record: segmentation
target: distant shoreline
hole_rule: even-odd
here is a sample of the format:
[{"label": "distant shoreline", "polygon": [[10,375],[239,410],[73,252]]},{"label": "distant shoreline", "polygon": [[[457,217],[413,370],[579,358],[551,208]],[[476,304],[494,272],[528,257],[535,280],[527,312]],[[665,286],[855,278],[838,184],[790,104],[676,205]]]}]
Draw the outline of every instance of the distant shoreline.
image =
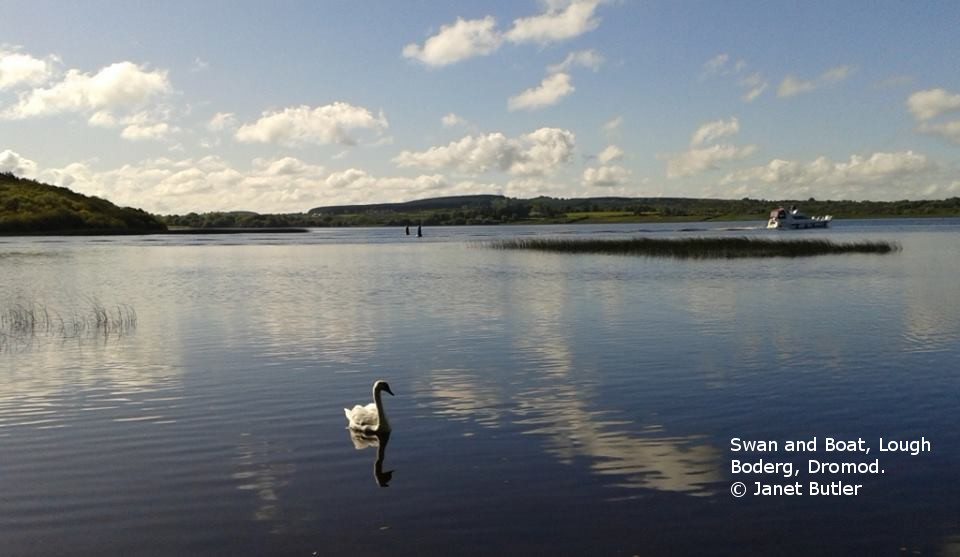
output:
[{"label": "distant shoreline", "polygon": [[176,234],[210,234],[214,235],[221,234],[237,234],[248,233],[271,234],[296,233],[305,233],[309,232],[309,228],[297,227],[239,227],[235,228],[227,227],[221,227],[217,228],[171,228],[163,232],[150,232],[149,235]]},{"label": "distant shoreline", "polygon": [[20,232],[0,232],[0,237],[33,236],[129,236],[142,235],[146,236],[167,235],[186,235],[190,234],[207,235],[242,234],[247,233],[270,234],[308,233],[309,229],[301,227],[267,227],[261,228],[249,227],[241,228],[176,228],[164,230],[59,230]]},{"label": "distant shoreline", "polygon": [[[310,227],[297,226],[285,227],[212,227],[208,228],[176,227],[164,230],[56,230],[22,232],[0,231],[0,237],[61,236],[95,236],[218,235],[247,234],[291,234],[310,233],[310,228],[327,229],[372,228],[403,228],[403,225],[387,224],[378,225],[359,224],[355,225],[320,226]],[[722,222],[757,222],[766,226],[766,220],[745,217],[714,218],[669,217],[663,218],[637,217],[639,218],[620,220],[588,219],[569,221],[520,221],[491,224],[439,224],[423,225],[431,228],[473,226],[569,226],[608,224],[688,224]],[[859,220],[960,219],[958,215],[884,215],[882,216],[860,216],[833,221]]]}]

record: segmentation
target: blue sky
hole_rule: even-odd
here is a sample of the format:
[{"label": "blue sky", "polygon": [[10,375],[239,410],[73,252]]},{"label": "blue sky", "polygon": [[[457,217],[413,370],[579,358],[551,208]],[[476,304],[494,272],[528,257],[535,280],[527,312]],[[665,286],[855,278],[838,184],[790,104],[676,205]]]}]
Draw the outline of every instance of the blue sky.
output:
[{"label": "blue sky", "polygon": [[213,210],[304,211],[317,205],[392,201],[471,193],[579,197],[603,195],[850,199],[942,198],[960,195],[960,2],[661,2],[578,0],[491,2],[52,2],[7,0],[0,21],[0,169],[160,213]]}]

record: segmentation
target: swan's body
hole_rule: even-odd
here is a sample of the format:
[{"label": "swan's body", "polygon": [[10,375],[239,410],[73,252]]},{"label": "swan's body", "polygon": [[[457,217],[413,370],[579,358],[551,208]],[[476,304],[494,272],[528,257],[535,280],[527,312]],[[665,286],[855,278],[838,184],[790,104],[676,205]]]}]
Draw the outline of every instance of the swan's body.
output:
[{"label": "swan's body", "polygon": [[385,433],[391,430],[384,411],[381,399],[381,390],[393,395],[388,383],[382,380],[377,380],[373,386],[373,394],[374,402],[363,406],[357,405],[352,409],[343,409],[350,429],[364,433]]}]

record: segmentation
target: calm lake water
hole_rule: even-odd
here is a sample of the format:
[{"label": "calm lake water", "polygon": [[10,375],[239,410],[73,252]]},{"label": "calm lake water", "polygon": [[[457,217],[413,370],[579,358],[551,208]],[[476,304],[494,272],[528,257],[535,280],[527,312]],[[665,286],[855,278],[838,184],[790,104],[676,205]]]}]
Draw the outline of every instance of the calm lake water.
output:
[{"label": "calm lake water", "polygon": [[[122,303],[136,310],[136,326],[102,335],[93,325],[74,334],[44,329],[0,337],[0,552],[4,555],[335,555],[363,555],[960,554],[960,434],[956,425],[960,398],[960,220],[839,221],[828,231],[772,232],[731,224],[432,228],[419,240],[394,229],[317,230],[301,235],[173,236],[66,238],[0,238],[0,311],[36,303],[68,320],[86,320],[96,302],[113,311]],[[893,240],[904,246],[900,254],[727,261],[701,261],[500,251],[482,248],[477,241],[521,235],[608,236],[638,233],[660,236],[749,235]],[[397,396],[384,400],[394,431],[386,447],[356,449],[341,409],[370,401],[371,384],[387,378]],[[857,496],[752,496],[755,481],[783,484],[813,480],[863,485]],[[819,440],[818,454],[758,453],[731,453],[731,438]],[[798,463],[804,472],[797,478],[732,474],[731,459]],[[809,476],[807,459],[880,463],[884,474]],[[878,452],[880,439],[928,440],[933,450],[917,455]],[[870,455],[823,453],[824,438],[865,439]],[[734,481],[747,483],[747,497],[731,496]]]}]

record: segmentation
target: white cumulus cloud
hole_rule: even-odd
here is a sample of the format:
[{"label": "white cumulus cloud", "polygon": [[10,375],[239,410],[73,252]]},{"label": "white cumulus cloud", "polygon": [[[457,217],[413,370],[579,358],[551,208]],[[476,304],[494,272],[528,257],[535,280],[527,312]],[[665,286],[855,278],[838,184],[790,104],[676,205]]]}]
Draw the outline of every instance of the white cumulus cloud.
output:
[{"label": "white cumulus cloud", "polygon": [[706,123],[700,126],[693,134],[691,140],[691,147],[693,147],[709,143],[717,139],[738,133],[740,128],[738,119],[732,116],[729,121],[719,120]]},{"label": "white cumulus cloud", "polygon": [[[442,67],[471,58],[490,54],[500,48],[505,41],[517,44],[533,42],[542,45],[570,39],[597,28],[600,20],[594,16],[600,0],[550,0],[545,3],[546,10],[537,15],[515,19],[510,29],[504,32],[497,30],[494,16],[472,19],[459,18],[452,24],[442,25],[439,31],[425,40],[423,44],[409,43],[403,49],[402,53],[404,57],[416,60],[430,67]],[[591,51],[568,63],[578,63],[593,67],[602,61]]]},{"label": "white cumulus cloud", "polygon": [[441,175],[423,175],[415,177],[376,177],[360,169],[352,168],[343,171],[332,173],[325,179],[324,184],[329,191],[341,194],[345,192],[353,192],[358,197],[365,196],[394,201],[401,201],[439,195],[455,195],[465,193],[477,193],[477,186],[470,183],[466,188],[462,187],[465,183],[451,184]]},{"label": "white cumulus cloud", "polygon": [[726,66],[730,58],[729,54],[725,53],[721,53],[708,60],[703,66],[704,72],[707,74],[714,74],[722,72]]},{"label": "white cumulus cloud", "polygon": [[718,75],[725,76],[735,75],[740,73],[747,67],[747,63],[742,59],[730,64],[731,58],[729,54],[725,53],[721,53],[708,60],[703,66],[703,71],[700,78],[703,79]]},{"label": "white cumulus cloud", "polygon": [[51,115],[66,112],[120,111],[140,108],[158,96],[169,92],[171,88],[166,72],[161,70],[149,70],[131,62],[119,62],[110,65],[93,74],[88,74],[75,69],[69,70],[61,81],[46,88],[37,88],[20,95],[18,102],[5,110],[3,116],[9,119],[21,119]]},{"label": "white cumulus cloud", "polygon": [[53,76],[53,59],[44,60],[21,52],[15,48],[11,49],[0,46],[0,90],[22,85],[33,86],[39,85]]},{"label": "white cumulus cloud", "polygon": [[779,97],[788,97],[812,90],[815,88],[815,84],[814,80],[802,80],[793,75],[789,75],[784,78],[779,87],[777,93]]},{"label": "white cumulus cloud", "polygon": [[512,28],[504,34],[506,39],[515,43],[533,42],[543,45],[572,38],[597,28],[599,22],[594,13],[599,2],[595,0],[574,0],[567,3],[555,2],[547,5],[547,11],[541,14],[514,20]]},{"label": "white cumulus cloud", "polygon": [[739,132],[739,120],[732,116],[729,121],[719,120],[706,123],[700,126],[691,136],[690,149],[684,152],[658,155],[659,158],[667,161],[666,174],[668,178],[677,178],[691,176],[710,170],[717,170],[720,162],[742,159],[754,153],[757,149],[755,145],[738,146],[729,144],[709,144],[719,139],[733,135]]},{"label": "white cumulus cloud", "polygon": [[597,155],[597,160],[602,164],[606,164],[612,162],[621,160],[624,154],[622,149],[616,145],[609,145]]},{"label": "white cumulus cloud", "polygon": [[947,194],[956,188],[937,166],[923,154],[908,150],[897,152],[876,152],[868,156],[854,155],[846,161],[836,162],[822,156],[808,162],[774,159],[765,165],[752,167],[729,173],[720,182],[720,186],[739,186],[738,194],[749,194],[774,198],[815,196],[823,198],[844,199],[902,199],[906,197],[928,197]]},{"label": "white cumulus cloud", "polygon": [[768,83],[758,71],[739,80],[737,84],[747,89],[741,98],[747,102],[751,102],[760,96],[768,87]]},{"label": "white cumulus cloud", "polygon": [[564,73],[555,73],[544,78],[539,86],[528,89],[508,99],[508,110],[515,110],[524,109],[533,110],[556,104],[562,98],[572,93],[575,89],[571,83],[571,75]]},{"label": "white cumulus cloud", "polygon": [[445,115],[441,118],[442,125],[445,127],[453,127],[465,125],[468,123],[465,119],[454,113],[450,112]]},{"label": "white cumulus cloud", "polygon": [[956,120],[935,122],[929,121],[942,115],[960,110],[960,94],[950,92],[942,88],[935,88],[926,90],[916,91],[907,98],[907,107],[917,122],[917,132],[940,136],[956,144],[960,144],[960,119]]},{"label": "white cumulus cloud", "polygon": [[695,175],[705,171],[719,168],[717,163],[745,158],[756,151],[756,146],[750,145],[740,147],[732,145],[713,145],[709,147],[691,149],[685,152],[666,156],[667,164],[666,174],[668,178],[677,178]]},{"label": "white cumulus cloud", "polygon": [[25,178],[32,178],[36,176],[37,170],[37,164],[33,161],[22,156],[18,153],[8,149],[0,151],[0,172],[5,173],[11,173],[17,176]]},{"label": "white cumulus cloud", "polygon": [[808,92],[829,84],[835,83],[844,79],[851,73],[852,69],[848,66],[842,65],[827,70],[815,78],[809,79],[802,79],[790,74],[784,78],[779,87],[777,92],[777,96],[783,98],[794,96],[801,93]]},{"label": "white cumulus cloud", "polygon": [[868,157],[853,154],[847,162],[833,162],[822,156],[808,163],[775,159],[766,165],[751,168],[732,173],[723,180],[727,182],[750,178],[769,183],[788,184],[799,184],[816,181],[822,181],[838,184],[853,181],[866,181],[892,177],[929,170],[931,165],[926,156],[912,151],[890,153],[882,152],[873,153]]},{"label": "white cumulus cloud", "polygon": [[944,113],[957,110],[960,110],[960,94],[950,92],[942,88],[931,89],[918,91],[911,94],[907,101],[908,108],[912,115],[919,121],[930,120]]},{"label": "white cumulus cloud", "polygon": [[128,125],[122,130],[121,135],[124,138],[132,141],[157,140],[164,138],[170,133],[172,129],[170,125],[164,122],[157,122],[146,124],[132,124]]},{"label": "white cumulus cloud", "polygon": [[541,82],[539,86],[528,89],[508,99],[508,110],[517,110],[521,109],[534,110],[556,104],[564,97],[575,91],[571,77],[568,71],[575,67],[585,67],[598,71],[604,60],[595,50],[583,50],[569,53],[565,59],[559,63],[547,67],[548,74]]},{"label": "white cumulus cloud", "polygon": [[742,75],[748,66],[746,61],[740,59],[731,64],[731,56],[726,53],[721,53],[707,61],[703,66],[703,71],[700,76],[702,80],[717,76],[729,77],[734,76],[741,76],[736,80],[737,85],[745,90],[740,99],[746,102],[751,102],[758,98],[768,87],[768,82],[760,72],[754,72],[748,75]]},{"label": "white cumulus cloud", "polygon": [[570,52],[565,59],[559,63],[548,66],[547,71],[551,73],[567,72],[574,67],[584,67],[592,70],[595,72],[599,70],[605,60],[603,56],[598,53],[593,49]]},{"label": "white cumulus cloud", "polygon": [[924,133],[932,134],[941,136],[954,143],[960,145],[960,120],[947,121],[949,122],[935,123],[924,122],[919,125],[918,130]]},{"label": "white cumulus cloud", "polygon": [[421,152],[404,151],[392,160],[401,167],[450,168],[462,173],[475,174],[497,171],[520,176],[548,175],[554,173],[557,168],[571,160],[575,143],[575,135],[571,131],[554,128],[541,128],[535,131],[512,139],[501,133],[492,133],[485,135],[470,135],[444,146],[433,147]]},{"label": "white cumulus cloud", "polygon": [[180,131],[180,129],[167,123],[169,107],[157,107],[152,110],[146,110],[135,113],[118,116],[109,111],[103,110],[93,113],[88,120],[88,124],[95,127],[114,128],[122,127],[121,137],[131,141],[158,140],[166,139],[171,135]]},{"label": "white cumulus cloud", "polygon": [[583,183],[589,187],[619,187],[624,185],[629,181],[631,174],[629,170],[619,165],[606,165],[595,168],[591,167],[586,169],[583,174]]},{"label": "white cumulus cloud", "polygon": [[411,176],[375,176],[363,170],[354,168],[329,172],[325,168],[294,157],[255,158],[247,168],[240,168],[217,156],[207,156],[200,159],[180,159],[162,158],[148,159],[105,170],[95,168],[91,162],[76,162],[61,168],[38,170],[36,164],[13,152],[0,151],[0,172],[8,168],[21,175],[31,174],[43,181],[67,187],[84,194],[100,196],[120,205],[138,207],[163,214],[214,211],[249,210],[260,212],[304,212],[315,206],[396,201],[427,197],[489,192],[498,190],[496,185],[467,181],[452,182],[438,174]]},{"label": "white cumulus cloud", "polygon": [[602,128],[604,132],[608,133],[613,133],[619,129],[623,122],[623,117],[619,114],[603,124]]},{"label": "white cumulus cloud", "polygon": [[206,127],[209,131],[216,132],[235,128],[237,124],[236,115],[233,113],[218,112],[209,120]]},{"label": "white cumulus cloud", "polygon": [[469,20],[458,18],[455,23],[442,26],[439,32],[425,41],[423,47],[413,42],[403,48],[403,55],[408,58],[413,58],[428,66],[440,67],[455,63],[476,56],[486,55],[497,49],[501,43],[501,36],[495,29],[496,21],[491,15],[481,19]]},{"label": "white cumulus cloud", "polygon": [[305,105],[287,108],[279,111],[267,111],[255,122],[243,125],[236,132],[234,136],[238,141],[248,143],[274,143],[290,147],[336,144],[353,145],[357,143],[357,139],[352,135],[353,131],[366,130],[379,134],[389,126],[382,112],[376,117],[370,110],[344,102],[335,102],[328,105],[312,108]]},{"label": "white cumulus cloud", "polygon": [[323,172],[323,167],[316,165],[310,165],[301,160],[294,157],[287,156],[275,159],[255,159],[254,166],[260,170],[265,176],[296,176],[311,173],[318,175]]},{"label": "white cumulus cloud", "polygon": [[190,69],[191,72],[202,72],[208,70],[210,66],[209,62],[206,61],[199,57],[195,57],[195,58]]}]

